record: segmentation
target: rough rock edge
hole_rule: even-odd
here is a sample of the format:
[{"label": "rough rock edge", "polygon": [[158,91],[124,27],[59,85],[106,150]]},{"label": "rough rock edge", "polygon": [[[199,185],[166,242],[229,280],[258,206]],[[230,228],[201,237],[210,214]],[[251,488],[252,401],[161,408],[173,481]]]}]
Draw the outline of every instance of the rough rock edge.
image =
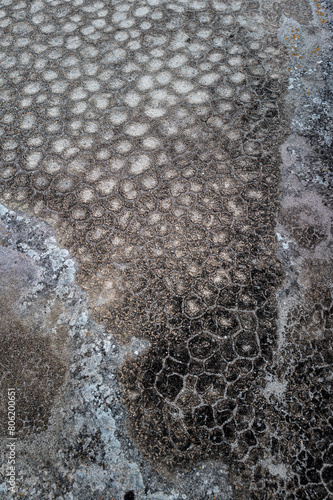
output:
[{"label": "rough rock edge", "polygon": [[[120,403],[120,390],[114,375],[125,357],[138,355],[147,346],[134,338],[128,348],[120,347],[109,333],[91,319],[87,307],[87,296],[75,283],[77,264],[69,252],[58,245],[52,228],[47,224],[20,212],[14,212],[0,204],[0,220],[7,233],[4,246],[30,257],[39,270],[37,280],[24,296],[24,314],[29,317],[29,310],[41,289],[50,310],[60,300],[66,312],[57,319],[57,323],[68,326],[71,340],[71,355],[68,379],[52,409],[47,430],[26,436],[16,442],[16,484],[21,498],[56,498],[69,500],[77,498],[94,499],[98,497],[112,499],[122,499],[127,491],[135,491],[135,499],[170,500],[189,498],[200,493],[200,499],[221,493],[226,500],[232,500],[232,491],[226,480],[226,471],[220,463],[198,466],[189,474],[181,473],[171,479],[160,478],[142,458],[126,434],[125,427],[125,413]],[[3,478],[5,458],[4,447],[7,441],[5,437],[2,442],[0,498],[16,498],[17,494],[11,495]]]}]

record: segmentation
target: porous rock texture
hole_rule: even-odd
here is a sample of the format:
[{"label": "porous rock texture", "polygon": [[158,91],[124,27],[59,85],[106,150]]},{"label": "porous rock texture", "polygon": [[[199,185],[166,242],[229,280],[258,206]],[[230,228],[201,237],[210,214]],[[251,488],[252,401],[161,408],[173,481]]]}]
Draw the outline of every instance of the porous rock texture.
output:
[{"label": "porous rock texture", "polygon": [[[1,306],[2,378],[1,434],[6,443],[6,387],[17,387],[17,485],[21,498],[108,499],[329,499],[333,495],[332,434],[332,333],[331,144],[332,90],[329,78],[332,16],[329,3],[309,0],[285,1],[152,0],[132,1],[37,0],[32,2],[0,1],[1,134],[0,199],[2,203],[0,238]],[[5,479],[0,493],[8,497]]]}]

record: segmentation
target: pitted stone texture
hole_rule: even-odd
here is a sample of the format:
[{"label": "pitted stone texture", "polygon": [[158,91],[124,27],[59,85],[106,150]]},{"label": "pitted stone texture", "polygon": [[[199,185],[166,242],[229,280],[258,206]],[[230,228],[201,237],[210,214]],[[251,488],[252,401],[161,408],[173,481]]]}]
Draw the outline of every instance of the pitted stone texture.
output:
[{"label": "pitted stone texture", "polygon": [[77,258],[80,266],[80,283],[86,289],[94,316],[123,343],[133,336],[145,337],[152,345],[148,353],[126,363],[120,374],[133,435],[151,461],[162,470],[206,458],[220,459],[232,463],[234,484],[239,480],[255,490],[259,475],[268,494],[285,498],[286,478],[272,479],[269,468],[258,472],[256,465],[274,446],[271,438],[274,422],[262,424],[262,408],[273,411],[260,392],[276,346],[276,292],[283,274],[276,256],[275,219],[278,203],[279,151],[287,122],[281,99],[287,87],[287,51],[277,40],[275,23],[283,11],[264,2],[180,1],[112,2],[75,0],[71,2],[52,1],[17,4],[5,1],[0,26],[5,30],[0,65],[3,72],[1,97],[3,105],[2,201],[51,222],[61,240]]},{"label": "pitted stone texture", "polygon": [[[6,139],[3,160],[9,164],[4,171],[3,199],[12,206],[32,211],[56,226],[59,235],[79,259],[82,271],[81,279],[89,294],[97,317],[120,335],[148,334],[157,321],[168,322],[179,306],[188,320],[200,317],[208,306],[212,311],[218,300],[223,278],[232,284],[231,270],[235,252],[247,260],[246,251],[270,266],[273,235],[264,243],[252,215],[261,213],[263,226],[272,224],[273,205],[267,212],[265,207],[276,191],[277,172],[269,166],[275,162],[274,144],[280,121],[277,99],[283,88],[278,61],[283,60],[284,48],[277,43],[272,32],[261,33],[265,20],[256,13],[257,5],[183,2],[170,5],[162,2],[140,6],[115,2],[110,6],[98,2],[89,6],[82,2],[71,6],[47,2],[47,15],[41,3],[19,10],[24,22],[19,33],[29,32],[29,37],[13,42],[17,27],[10,21],[18,9],[8,4],[4,23],[11,43],[5,49],[18,58],[24,46],[25,62],[16,73],[5,67],[4,80],[13,91],[3,94],[4,106],[9,105],[4,117]],[[178,291],[165,282],[170,271],[176,275]],[[20,120],[9,111],[13,101],[21,108]],[[251,248],[244,248],[251,234]],[[229,297],[229,305],[236,305],[235,298]]]},{"label": "pitted stone texture", "polygon": [[[7,110],[3,161],[8,163],[2,197],[12,206],[33,212],[53,224],[61,238],[79,260],[82,281],[96,316],[122,341],[139,334],[153,343],[150,352],[122,370],[126,401],[138,441],[144,443],[144,451],[154,459],[163,456],[162,467],[182,465],[190,459],[217,458],[243,460],[257,451],[258,442],[253,429],[255,414],[249,407],[244,391],[251,393],[260,382],[265,365],[271,361],[275,338],[275,293],[281,274],[275,255],[274,217],[279,177],[276,144],[283,135],[283,112],[279,99],[285,87],[285,48],[276,41],[274,31],[264,28],[265,18],[258,15],[258,4],[193,2],[132,4],[128,3],[49,4],[46,12],[39,3],[21,10],[29,15],[20,28],[30,33],[14,42],[17,25],[11,21],[18,9],[8,4],[8,48],[13,58],[26,57],[19,75],[5,67],[4,77],[11,91],[3,95]],[[233,407],[229,419],[224,420],[223,404],[228,400]],[[20,120],[10,111],[13,101],[20,108]]]}]

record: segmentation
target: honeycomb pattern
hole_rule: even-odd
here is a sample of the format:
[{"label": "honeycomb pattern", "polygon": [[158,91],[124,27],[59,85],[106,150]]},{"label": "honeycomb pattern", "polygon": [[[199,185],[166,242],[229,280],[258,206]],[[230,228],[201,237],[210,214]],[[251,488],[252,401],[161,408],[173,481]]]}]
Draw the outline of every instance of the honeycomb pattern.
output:
[{"label": "honeycomb pattern", "polygon": [[[81,263],[81,280],[91,296],[97,317],[120,332],[150,334],[150,325],[142,331],[142,322],[168,322],[180,307],[188,319],[200,317],[207,306],[212,310],[220,301],[221,284],[230,284],[228,304],[236,304],[233,287],[243,287],[246,279],[243,268],[250,254],[264,265],[271,266],[271,248],[275,245],[274,235],[258,227],[253,217],[262,216],[262,227],[273,225],[274,199],[278,174],[270,165],[275,163],[275,134],[282,123],[278,98],[284,85],[278,65],[284,51],[270,34],[262,35],[265,19],[257,14],[257,2],[244,6],[238,1],[227,5],[222,2],[184,2],[168,5],[164,2],[132,3],[114,2],[109,6],[100,1],[91,5],[79,1],[72,3],[35,2],[30,5],[5,2],[1,23],[6,35],[2,41],[4,58],[1,62],[3,74],[1,98],[3,105],[2,200],[11,206],[33,212],[55,226],[64,244],[70,247]],[[131,312],[137,310],[137,322]],[[247,300],[245,290],[240,300]]]},{"label": "honeycomb pattern", "polygon": [[[36,0],[31,2],[1,1],[0,26],[5,35],[0,39],[2,164],[1,173],[1,199],[6,205],[32,213],[52,224],[63,244],[76,256],[80,266],[80,284],[86,289],[94,315],[123,343],[133,336],[143,336],[152,343],[148,353],[125,363],[120,374],[129,425],[144,454],[163,468],[171,468],[207,458],[220,459],[232,464],[230,477],[241,498],[244,484],[255,498],[283,498],[297,487],[257,465],[269,455],[288,461],[287,436],[293,425],[305,426],[298,421],[276,431],[276,408],[261,394],[276,346],[276,293],[283,273],[276,257],[275,218],[278,205],[279,151],[287,121],[282,99],[287,83],[287,52],[277,40],[273,21],[281,14],[256,1],[161,0],[133,1]],[[329,467],[320,472],[326,496],[330,488]],[[298,463],[289,462],[298,478]],[[304,468],[305,458],[298,459]]]}]

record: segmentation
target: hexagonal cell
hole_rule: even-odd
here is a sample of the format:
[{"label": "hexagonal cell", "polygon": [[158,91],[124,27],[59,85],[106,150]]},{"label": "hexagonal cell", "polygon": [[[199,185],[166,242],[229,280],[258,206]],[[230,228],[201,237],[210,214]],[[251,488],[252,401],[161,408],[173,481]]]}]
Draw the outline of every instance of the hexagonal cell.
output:
[{"label": "hexagonal cell", "polygon": [[245,331],[240,333],[235,337],[234,341],[234,345],[237,352],[240,356],[247,357],[255,357],[259,352],[259,346],[255,332],[249,332]]},{"label": "hexagonal cell", "polygon": [[222,428],[223,430],[224,436],[227,441],[232,443],[236,439],[237,435],[237,433],[235,425],[233,421],[231,419],[231,421],[224,424]]},{"label": "hexagonal cell", "polygon": [[254,313],[243,312],[239,312],[238,316],[240,320],[240,322],[243,328],[247,330],[256,330],[257,325],[257,321],[256,317]]},{"label": "hexagonal cell", "polygon": [[218,308],[216,311],[216,315],[218,326],[218,335],[223,338],[227,336],[231,336],[238,331],[240,327],[239,324],[238,317],[237,313],[232,311],[222,310]]},{"label": "hexagonal cell", "polygon": [[203,333],[197,335],[190,339],[188,343],[189,350],[191,355],[196,358],[201,359],[206,359],[219,349],[219,345],[216,339],[208,334],[203,332]]},{"label": "hexagonal cell", "polygon": [[201,405],[202,401],[201,397],[190,389],[183,389],[179,394],[176,400],[177,406],[184,411],[195,407]]},{"label": "hexagonal cell", "polygon": [[215,393],[219,392],[222,396],[224,392],[224,387],[225,385],[221,377],[214,375],[204,373],[199,375],[197,381],[196,388],[199,394],[204,394],[210,391]]},{"label": "hexagonal cell", "polygon": [[196,292],[202,299],[208,307],[212,307],[215,303],[217,299],[218,295],[218,291],[216,287],[208,283],[203,282],[199,282],[196,288]]},{"label": "hexagonal cell", "polygon": [[241,289],[241,290],[238,296],[238,306],[240,310],[253,310],[259,305],[263,304],[267,300],[263,293],[259,290],[254,290],[254,288],[250,286]]},{"label": "hexagonal cell", "polygon": [[191,359],[188,365],[189,374],[190,374],[194,376],[201,374],[204,370],[204,366],[202,360],[201,362],[195,359]]},{"label": "hexagonal cell", "polygon": [[226,360],[223,357],[219,352],[215,352],[213,355],[206,360],[204,365],[206,370],[204,371],[218,374],[222,374],[225,370],[227,366]]},{"label": "hexagonal cell", "polygon": [[184,300],[184,310],[187,315],[191,318],[195,318],[198,317],[203,314],[204,310],[205,310],[205,306],[202,301],[198,297],[194,296],[190,296]]},{"label": "hexagonal cell", "polygon": [[210,433],[209,438],[212,444],[215,445],[221,444],[224,440],[224,435],[221,429],[215,428],[217,429],[213,429]]},{"label": "hexagonal cell", "polygon": [[214,414],[211,406],[206,405],[198,407],[194,411],[194,418],[197,426],[200,427],[206,427],[211,428],[215,426]]}]

